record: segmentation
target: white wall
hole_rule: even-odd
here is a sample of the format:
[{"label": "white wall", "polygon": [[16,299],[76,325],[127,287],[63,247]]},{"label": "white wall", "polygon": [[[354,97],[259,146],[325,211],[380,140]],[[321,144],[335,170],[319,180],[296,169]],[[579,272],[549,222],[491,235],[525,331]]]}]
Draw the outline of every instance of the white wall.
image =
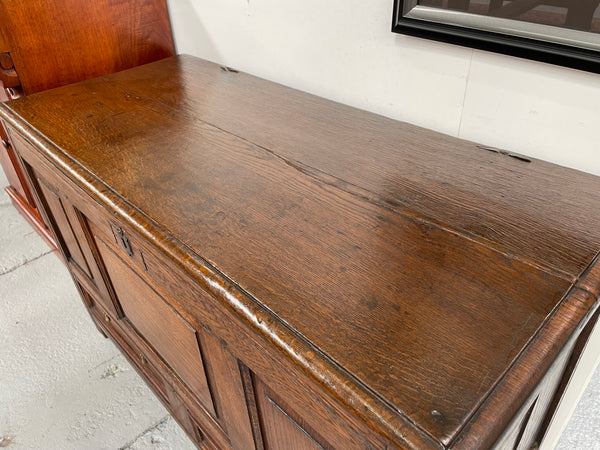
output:
[{"label": "white wall", "polygon": [[547,160],[600,175],[600,76],[579,71],[391,33],[392,0],[168,0],[177,51],[194,55],[299,89],[451,135]]}]

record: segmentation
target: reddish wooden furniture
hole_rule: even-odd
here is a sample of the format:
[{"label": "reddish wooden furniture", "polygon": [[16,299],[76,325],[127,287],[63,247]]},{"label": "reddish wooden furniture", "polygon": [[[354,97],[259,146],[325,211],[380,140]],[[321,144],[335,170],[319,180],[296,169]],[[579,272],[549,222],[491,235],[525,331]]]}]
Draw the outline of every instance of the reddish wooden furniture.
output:
[{"label": "reddish wooden furniture", "polygon": [[0,105],[0,117],[7,125],[10,140],[96,326],[117,343],[199,448],[317,449],[409,448],[414,449],[527,449],[540,439],[597,315],[600,290],[600,177],[480,146],[331,102],[200,60],[180,55],[109,76],[28,96]]},{"label": "reddish wooden furniture", "polygon": [[[26,0],[7,0],[0,2],[0,101],[115,72],[173,55],[174,50],[165,0],[102,0],[83,2],[79,0],[56,0],[37,2]],[[6,190],[18,210],[51,245],[55,246],[51,235],[43,221],[30,189],[5,135],[4,131],[0,129],[0,163],[7,176],[10,185]]]}]

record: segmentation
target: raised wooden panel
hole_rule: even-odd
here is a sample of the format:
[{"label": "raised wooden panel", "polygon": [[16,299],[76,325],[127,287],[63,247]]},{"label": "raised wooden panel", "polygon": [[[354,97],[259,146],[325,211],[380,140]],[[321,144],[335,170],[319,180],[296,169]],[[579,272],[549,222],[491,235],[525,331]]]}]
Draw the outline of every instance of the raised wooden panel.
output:
[{"label": "raised wooden panel", "polygon": [[144,338],[155,348],[157,352],[174,370],[197,397],[201,403],[211,414],[216,415],[204,368],[196,331],[158,294],[146,283],[103,241],[92,224],[91,229],[95,236],[99,251],[120,305],[125,316]]},{"label": "raised wooden panel", "polygon": [[51,242],[58,242],[63,260],[66,262],[72,273],[87,290],[92,291],[100,298],[104,308],[114,314],[119,316],[119,309],[113,302],[107,286],[102,275],[102,268],[97,264],[93,249],[90,245],[91,240],[86,237],[89,233],[86,217],[72,204],[77,196],[67,184],[62,176],[48,171],[48,167],[43,164],[36,164],[36,170],[26,160],[30,158],[37,163],[38,161],[30,145],[24,146],[19,145],[20,150],[26,150],[25,154],[27,159],[23,158],[23,168],[28,177],[28,182],[33,187],[37,203],[41,204],[45,223],[49,224],[53,237]]},{"label": "raised wooden panel", "polygon": [[296,414],[292,408],[270,391],[260,379],[256,378],[254,385],[258,404],[265,443],[265,447],[270,450],[310,450],[333,449],[332,445],[327,442],[300,417]]},{"label": "raised wooden panel", "polygon": [[265,447],[284,450],[288,448],[303,449],[323,448],[325,449],[342,448],[346,450],[354,450],[378,448],[370,442],[371,437],[354,429],[347,423],[338,419],[333,410],[328,410],[318,399],[312,398],[310,394],[281,373],[275,374],[273,369],[268,375],[270,380],[265,381],[259,376],[253,373],[251,376]]},{"label": "raised wooden panel", "polygon": [[18,133],[13,133],[10,137],[0,123],[0,134],[4,143],[4,149],[0,149],[0,153],[7,152],[0,160],[10,185],[6,189],[14,205],[17,209],[39,233],[48,243],[52,248],[57,249],[58,245],[54,239],[49,229],[49,225],[45,220],[39,209],[37,201],[32,191],[33,189],[21,164],[13,146],[17,147],[18,151],[26,147],[31,151],[31,147]]},{"label": "raised wooden panel", "polygon": [[77,267],[91,279],[93,278],[90,267],[83,254],[79,243],[74,234],[72,226],[67,216],[64,205],[58,193],[48,184],[43,180],[39,178],[37,180],[41,191],[48,206],[48,210],[52,213],[52,217],[56,224],[56,229],[60,231],[59,239],[68,251],[67,257],[69,262],[77,265]]},{"label": "raised wooden panel", "polygon": [[211,333],[202,328],[199,332],[205,353],[205,361],[210,378],[213,382],[213,389],[216,399],[216,405],[219,418],[230,439],[232,447],[236,449],[249,449],[255,447],[255,438],[249,410],[246,404],[246,397],[238,359]]},{"label": "raised wooden panel", "polygon": [[17,164],[13,149],[11,147],[8,141],[1,140],[0,145],[0,165],[3,169],[9,183],[18,194],[23,198],[27,198],[27,192],[24,184],[14,166]]},{"label": "raised wooden panel", "polygon": [[166,375],[160,362],[154,352],[139,338],[133,334],[129,324],[118,320],[113,316],[102,309],[97,302],[97,298],[84,288],[79,286],[85,302],[91,309],[92,317],[103,334],[110,337],[118,346],[160,400],[168,409],[175,420],[188,435],[191,440],[200,448],[214,448],[205,437],[182,400],[181,394],[173,384],[173,380]]}]

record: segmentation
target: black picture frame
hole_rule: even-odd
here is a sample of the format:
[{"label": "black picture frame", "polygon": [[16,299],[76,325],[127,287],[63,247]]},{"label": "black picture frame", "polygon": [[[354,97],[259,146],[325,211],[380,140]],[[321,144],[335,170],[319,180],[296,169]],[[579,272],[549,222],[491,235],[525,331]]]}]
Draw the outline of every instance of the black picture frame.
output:
[{"label": "black picture frame", "polygon": [[[479,20],[483,23],[474,27],[464,26],[447,21],[435,20],[435,13],[443,11],[436,8],[420,7],[419,12],[430,10],[433,14],[425,19],[414,13],[417,5],[417,0],[394,0],[394,6],[392,28],[393,32],[403,34],[505,54],[582,70],[595,73],[600,73],[600,51],[583,46],[567,45],[547,39],[548,35],[536,37],[535,33],[528,32],[531,37],[527,37],[495,31],[492,27],[486,29],[486,16],[477,16],[472,14],[453,11],[453,16],[458,18],[462,14],[467,16],[471,22]],[[547,26],[545,30],[556,28],[557,34],[564,28]],[[590,40],[599,36],[595,33],[577,32],[591,35]],[[499,19],[511,22],[520,22],[509,19]]]}]

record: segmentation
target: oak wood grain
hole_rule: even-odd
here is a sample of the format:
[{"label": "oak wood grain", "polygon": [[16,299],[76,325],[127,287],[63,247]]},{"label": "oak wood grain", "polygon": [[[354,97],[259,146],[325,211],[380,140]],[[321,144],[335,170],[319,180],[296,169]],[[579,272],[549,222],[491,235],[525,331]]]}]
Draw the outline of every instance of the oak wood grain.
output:
[{"label": "oak wood grain", "polygon": [[[91,2],[83,2],[76,0],[29,1],[17,0],[7,0],[0,3],[0,101],[40,91],[128,68],[173,55],[174,49],[166,4],[165,0],[103,0]],[[39,213],[21,168],[0,149],[0,162],[9,180],[14,206],[55,249],[57,244],[50,239],[51,234]]]},{"label": "oak wood grain", "polygon": [[[422,218],[400,213],[307,175],[270,152],[205,123],[190,121],[160,103],[119,88],[105,90],[98,101],[102,80],[72,88],[70,95],[48,95],[57,101],[54,112],[74,102],[69,128],[52,118],[50,110],[37,111],[37,117],[50,113],[38,127],[43,132],[54,126],[61,127],[57,145],[69,148],[74,158],[239,285],[336,362],[434,434],[442,434],[447,441],[476,409],[482,396],[487,393],[569,287],[570,282],[479,243],[464,238]],[[176,140],[166,165],[164,154],[175,132]],[[432,416],[433,410],[442,414],[442,419]],[[19,106],[33,101],[28,97]],[[179,195],[183,186],[187,195]]]},{"label": "oak wood grain", "polygon": [[[357,413],[374,421],[370,425],[398,442],[427,435],[441,444],[468,448],[493,444],[573,335],[579,331],[595,307],[597,277],[599,181],[596,177],[538,161],[528,162],[476,148],[471,144],[319,99],[187,57],[179,57],[126,72],[18,100],[0,109],[0,114],[39,148],[41,154],[207,289],[221,302]],[[384,428],[394,422],[415,432],[406,438],[401,427]],[[165,67],[171,69],[171,82],[158,75]]]},{"label": "oak wood grain", "polygon": [[[266,149],[304,173],[395,210],[428,217],[467,236],[480,239],[508,254],[527,258],[572,277],[580,275],[599,247],[598,237],[592,230],[600,224],[599,213],[593,209],[597,198],[594,186],[597,182],[594,176],[460,139],[450,139],[441,134],[323,99],[242,73],[226,70],[215,64],[185,56],[147,67],[149,80],[129,72],[123,72],[112,79],[115,84],[121,83],[139,95],[155,98],[167,106]],[[167,73],[167,67],[177,73],[178,81],[175,89]]]},{"label": "oak wood grain", "polygon": [[[219,415],[230,439],[233,448],[253,448],[255,444],[251,419],[247,408],[240,407],[246,404],[245,394],[238,359],[225,348],[222,342],[205,329],[201,329],[199,333],[203,347],[206,351],[204,356],[207,369],[216,396]],[[259,450],[263,447],[257,446]]]},{"label": "oak wood grain", "polygon": [[[291,417],[289,413],[290,409],[285,410],[286,406],[282,406],[283,402],[280,400],[274,400],[275,395],[269,391],[266,385],[259,378],[255,382],[255,389],[257,393],[257,403],[260,409],[260,415],[263,421],[263,429],[267,448],[275,450],[321,450],[326,449],[330,450],[335,447],[325,441],[314,430],[303,423],[298,423],[303,421],[298,417]],[[338,441],[338,446],[342,443]]]}]

